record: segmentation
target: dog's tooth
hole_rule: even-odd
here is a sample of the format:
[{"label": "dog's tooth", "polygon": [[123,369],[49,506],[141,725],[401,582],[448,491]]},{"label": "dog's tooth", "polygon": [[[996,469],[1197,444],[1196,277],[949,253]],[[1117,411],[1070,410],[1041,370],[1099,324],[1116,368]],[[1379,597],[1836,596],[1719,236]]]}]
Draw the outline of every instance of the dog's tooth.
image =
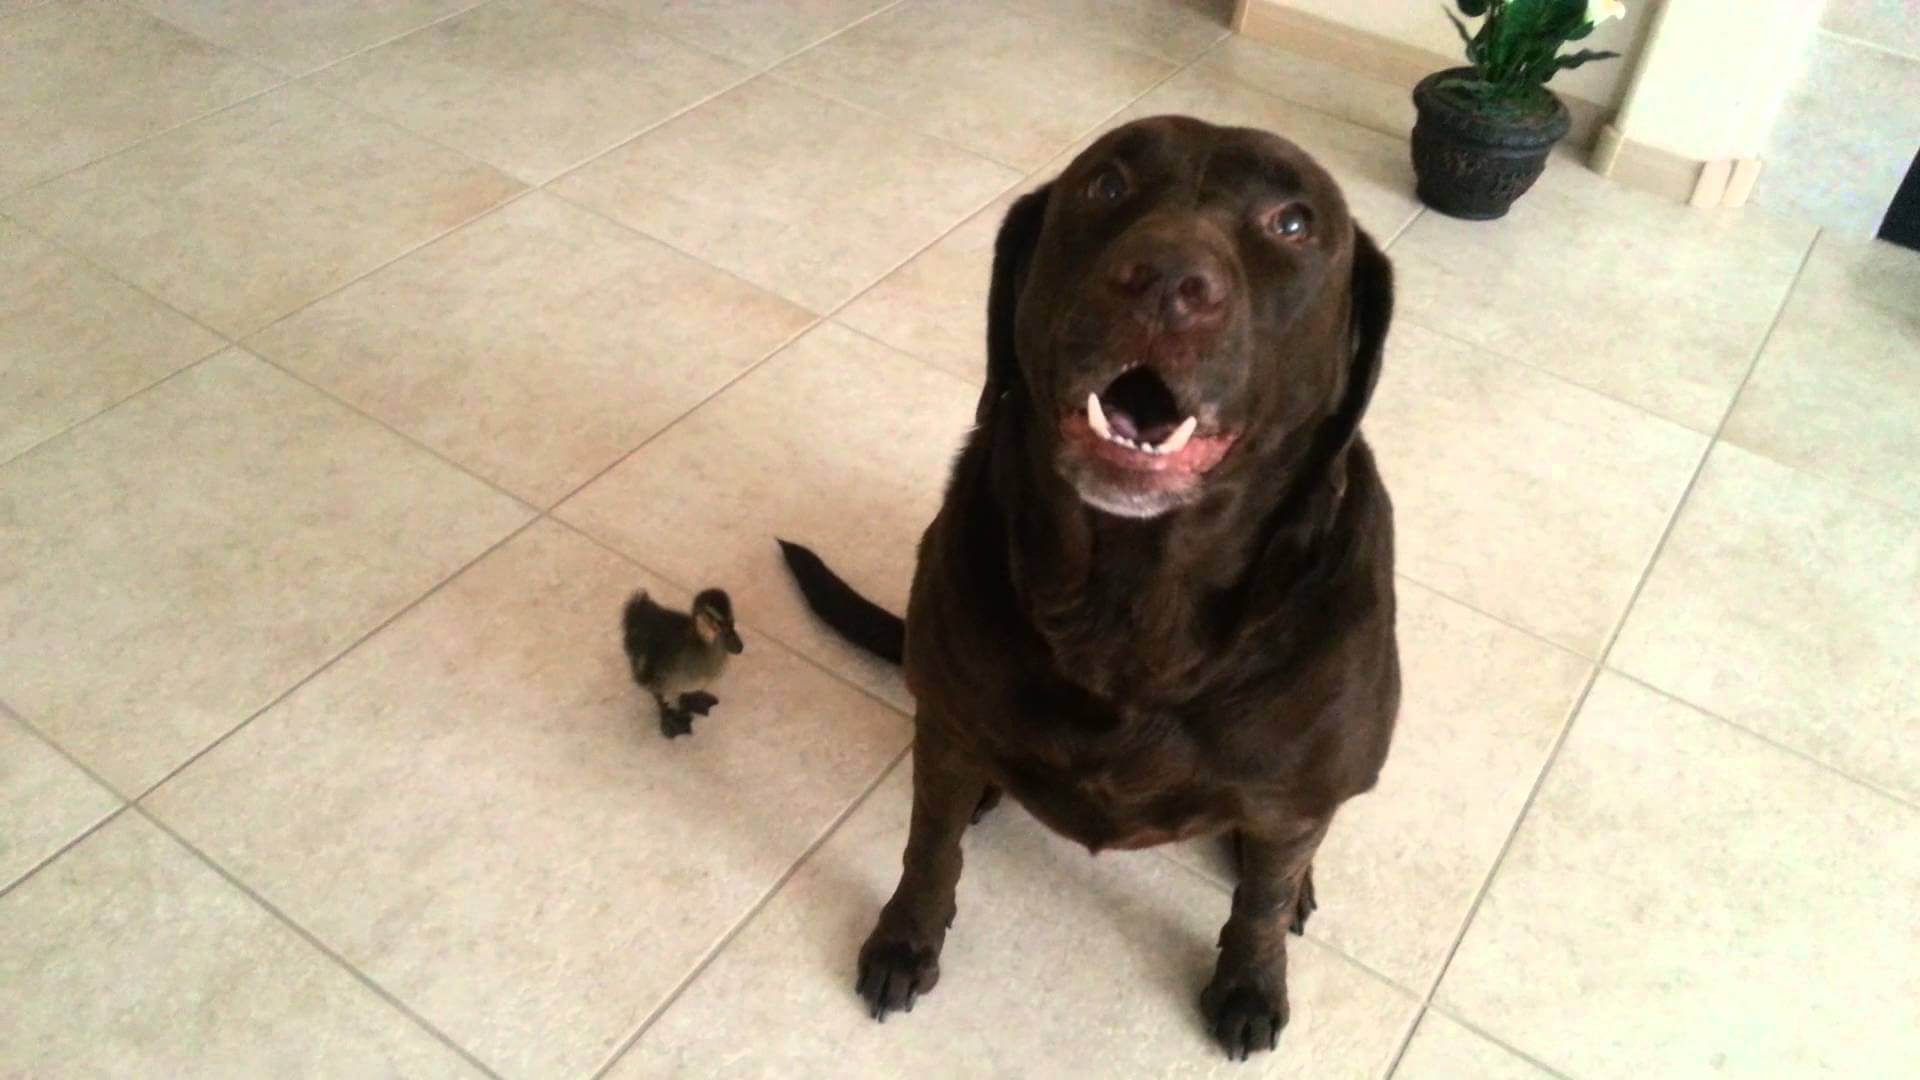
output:
[{"label": "dog's tooth", "polygon": [[1114,437],[1109,423],[1101,407],[1097,393],[1090,393],[1087,402],[1087,415],[1089,423],[1095,433],[1105,439],[1110,440]]},{"label": "dog's tooth", "polygon": [[1171,435],[1159,444],[1158,452],[1165,454],[1177,453],[1187,445],[1197,429],[1197,418],[1189,415]]}]

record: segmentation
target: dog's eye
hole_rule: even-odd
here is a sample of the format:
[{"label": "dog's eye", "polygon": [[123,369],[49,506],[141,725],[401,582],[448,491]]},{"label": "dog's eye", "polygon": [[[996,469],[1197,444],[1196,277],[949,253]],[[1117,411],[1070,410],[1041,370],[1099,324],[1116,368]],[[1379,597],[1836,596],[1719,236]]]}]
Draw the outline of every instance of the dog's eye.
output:
[{"label": "dog's eye", "polygon": [[1087,188],[1087,196],[1095,201],[1114,202],[1124,198],[1130,191],[1128,182],[1124,174],[1116,167],[1110,165],[1101,169],[1090,181]]},{"label": "dog's eye", "polygon": [[1298,203],[1290,203],[1270,211],[1265,217],[1263,224],[1265,231],[1271,235],[1284,240],[1297,241],[1306,239],[1312,233],[1313,215],[1307,207]]}]

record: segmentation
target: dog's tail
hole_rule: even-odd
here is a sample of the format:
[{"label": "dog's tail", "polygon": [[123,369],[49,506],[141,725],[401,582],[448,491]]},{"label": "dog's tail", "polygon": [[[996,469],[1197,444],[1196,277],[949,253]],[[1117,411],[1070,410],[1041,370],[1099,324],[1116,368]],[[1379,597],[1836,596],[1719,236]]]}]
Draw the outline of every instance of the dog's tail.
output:
[{"label": "dog's tail", "polygon": [[806,547],[779,539],[784,559],[810,609],[833,630],[853,644],[891,663],[901,664],[904,652],[904,621],[861,595],[825,565],[817,555]]}]

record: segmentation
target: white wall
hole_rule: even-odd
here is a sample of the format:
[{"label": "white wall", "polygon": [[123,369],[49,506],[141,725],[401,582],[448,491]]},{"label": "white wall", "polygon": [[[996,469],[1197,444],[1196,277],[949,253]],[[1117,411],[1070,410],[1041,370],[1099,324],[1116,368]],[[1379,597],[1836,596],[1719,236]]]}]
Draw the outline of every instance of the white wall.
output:
[{"label": "white wall", "polygon": [[1831,0],[1792,83],[1760,154],[1765,164],[1753,197],[1756,203],[1848,234],[1873,235],[1920,148],[1920,0]]},{"label": "white wall", "polygon": [[1638,61],[1634,81],[1615,125],[1628,140],[1701,162],[1759,157],[1787,92],[1793,86],[1820,13],[1819,0],[1679,0],[1666,6],[1656,17],[1652,38]]},{"label": "white wall", "polygon": [[[1280,5],[1408,45],[1464,61],[1462,42],[1442,11],[1443,0],[1283,0]],[[1626,86],[1635,51],[1644,37],[1656,0],[1625,0],[1628,16],[1602,26],[1579,47],[1616,50],[1625,54],[1621,59],[1598,62],[1558,75],[1550,85],[1557,92],[1605,106],[1616,106]],[[1677,0],[1684,5],[1694,0]],[[1449,1],[1446,7],[1457,12]]]}]

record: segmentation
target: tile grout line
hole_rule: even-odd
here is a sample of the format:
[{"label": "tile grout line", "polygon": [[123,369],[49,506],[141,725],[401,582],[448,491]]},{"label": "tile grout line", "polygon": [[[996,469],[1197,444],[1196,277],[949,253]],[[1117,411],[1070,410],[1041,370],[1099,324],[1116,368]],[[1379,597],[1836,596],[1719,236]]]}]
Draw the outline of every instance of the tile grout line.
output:
[{"label": "tile grout line", "polygon": [[242,345],[232,346],[291,380],[394,436],[518,505],[530,513],[537,515],[544,513],[539,506],[450,456],[441,452],[420,439],[361,407],[358,403],[310,380],[259,350]]},{"label": "tile grout line", "polygon": [[[346,61],[477,9],[494,0],[475,0],[462,8],[436,17],[427,22],[343,55],[304,72],[292,74],[242,53],[238,48],[225,45],[137,4],[124,3],[119,6],[159,23],[180,34],[278,80],[255,92],[140,137],[129,143],[12,191],[0,192],[0,202],[10,201],[47,184],[68,177],[189,126],[203,121],[300,82]],[[44,5],[48,0],[0,18],[0,22]]]},{"label": "tile grout line", "polygon": [[[1661,533],[1645,563],[1634,588],[1616,618],[1597,659],[1593,661],[1585,684],[1570,708],[1504,840],[1485,873],[1477,892],[1428,988],[1420,1010],[1422,1017],[1433,1001],[1534,806],[1601,675],[1611,670],[1607,663],[1690,500],[1739,399],[1779,325],[1794,290],[1799,285],[1818,238],[1817,230],[1802,254],[1798,268],[1780,300],[1769,326],[1754,350],[1741,380],[1724,411],[1715,432],[1701,453],[1694,470],[1676,502]],[[1388,1075],[1396,1071],[1411,1042],[1411,1032],[1396,1054]]]},{"label": "tile grout line", "polygon": [[[268,68],[278,74],[282,74],[288,83],[301,81],[340,65],[348,61],[469,13],[495,0],[471,0],[459,8],[434,17],[425,22],[350,51],[333,59],[297,73],[287,74],[278,68]],[[183,32],[238,55],[239,51],[202,36],[190,28],[173,23],[156,14],[152,17],[163,19]],[[250,61],[265,67],[257,61]]]},{"label": "tile grout line", "polygon": [[244,729],[261,716],[331,669],[373,637],[424,603],[477,564],[534,526],[542,518],[535,514],[458,566],[414,598],[403,604],[292,684],[146,787],[129,801],[138,805],[184,771]]},{"label": "tile grout line", "polygon": [[1599,662],[1588,661],[1589,667],[1582,686],[1569,706],[1526,796],[1514,817],[1514,822],[1484,873],[1480,884],[1422,998],[1413,1030],[1409,1031],[1396,1052],[1386,1075],[1391,1077],[1395,1075],[1410,1046],[1419,1022],[1434,1005],[1434,998],[1518,835],[1572,730],[1574,724],[1604,669]]},{"label": "tile grout line", "polygon": [[566,503],[612,471],[618,468],[673,430],[746,378],[765,367],[790,349],[803,338],[825,323],[826,317],[818,316],[768,351],[761,357],[714,388],[710,392],[647,435],[637,444],[616,456],[608,463],[545,507],[543,514],[552,515]]},{"label": "tile grout line", "polygon": [[[176,377],[228,351],[237,350],[255,358],[340,405],[402,437],[441,460],[532,508],[531,504],[371,414],[345,398],[286,369],[252,343],[269,330],[348,289],[355,286],[522,199],[538,189],[526,187],[421,242],[410,246],[395,256],[254,329],[238,335],[222,331],[96,259],[90,252],[63,242],[61,238],[11,217],[7,218],[58,251],[132,291],[163,310],[189,322],[222,342],[219,348],[51,434],[0,463],[1,468],[58,439],[91,424]],[[392,124],[384,118],[367,114],[372,120]],[[345,107],[356,108],[349,103],[337,102]]]},{"label": "tile grout line", "polygon": [[13,881],[0,886],[0,900],[4,900],[10,894],[56,862],[112,822],[133,809],[132,803],[121,800],[120,805],[67,841],[45,857],[34,864]]},{"label": "tile grout line", "polygon": [[[782,89],[812,96],[829,103],[857,111],[891,126],[903,126],[907,122],[898,117],[804,83],[777,70],[798,56],[783,61],[773,69],[762,72],[757,76]],[[1045,161],[1031,168],[1004,160],[992,154],[965,146],[944,136],[916,128],[907,128],[913,136],[930,141],[1024,177],[1045,165]]]},{"label": "tile grout line", "polygon": [[1835,764],[1825,761],[1808,752],[1777,740],[1659,687],[1642,678],[1615,667],[1606,667],[1605,672],[1617,678],[1631,683],[1658,696],[1734,730],[1740,734],[1800,760],[1871,795],[1882,797],[1920,813],[1920,803],[1905,795],[1883,787],[1872,781],[1851,774]]},{"label": "tile grout line", "polygon": [[22,725],[30,734],[44,743],[107,792],[123,803],[129,802],[118,789],[93,769],[70,752],[48,733],[43,730],[5,700],[0,700],[0,713]]},{"label": "tile grout line", "polygon": [[221,345],[206,355],[193,360],[151,382],[137,390],[89,415],[75,421],[59,431],[48,435],[0,462],[0,472],[25,460],[58,441],[92,425],[116,410],[203,365],[236,346],[222,338]]},{"label": "tile grout line", "polygon": [[[1405,322],[1455,345],[1548,378],[1558,385],[1586,393],[1632,410],[1638,414],[1679,430],[1712,440],[1715,434],[1663,414],[1608,390],[1589,385],[1550,368],[1510,355],[1505,351],[1482,344],[1448,331],[1437,329],[1415,316],[1396,313],[1394,322]],[[1734,398],[1729,397],[1724,409],[1730,413]]]},{"label": "tile grout line", "polygon": [[[181,130],[243,106],[286,88],[298,81],[232,53],[235,59],[258,69],[279,80],[259,90],[175,124],[163,128],[77,165],[10,191],[0,191],[0,208],[51,184],[66,179]],[[212,45],[194,35],[187,35],[204,44]],[[168,22],[169,27],[179,29]]]},{"label": "tile grout line", "polygon": [[39,741],[112,797],[117,804],[112,810],[60,845],[55,850],[33,864],[10,882],[0,883],[0,899],[4,899],[8,894],[73,849],[131,808],[133,804],[116,787],[4,700],[0,700],[0,718],[11,718],[33,738]]},{"label": "tile grout line", "polygon": [[41,437],[10,455],[0,459],[0,470],[25,457],[41,446],[50,443],[108,413],[192,368],[196,367],[233,347],[231,343],[221,338],[221,343],[207,354],[193,358],[181,366],[105,404],[95,411]]},{"label": "tile grout line", "polygon": [[1414,213],[1394,231],[1391,236],[1381,243],[1381,249],[1384,254],[1392,255],[1392,249],[1413,227],[1420,220],[1428,213],[1428,208],[1422,203],[1417,206]]},{"label": "tile grout line", "polygon": [[1814,32],[1815,37],[1824,35],[1845,44],[1883,55],[1889,58],[1911,64],[1920,63],[1920,52],[1909,52],[1897,46],[1886,45],[1874,40],[1854,33],[1832,29],[1822,25],[1816,25]]},{"label": "tile grout line", "polygon": [[1481,1038],[1529,1064],[1544,1073],[1559,1080],[1568,1080],[1568,1074],[1552,1067],[1484,1030],[1478,1025],[1455,1015],[1443,1008],[1435,1006],[1426,1011],[1439,1015],[1468,1030]]},{"label": "tile grout line", "polygon": [[[1231,30],[1205,47],[1188,60],[1183,61],[1131,45],[1117,44],[1074,30],[1071,25],[1037,13],[1027,12],[996,0],[988,0],[992,7],[1017,20],[1044,26],[1085,43],[1151,60],[1172,67],[1169,71],[1090,127],[1063,143],[1064,150],[1175,76],[1187,70],[1234,35]],[[759,73],[779,85],[802,91],[867,114],[891,124],[908,124],[906,120],[813,86],[790,76],[782,76],[778,71],[807,52],[869,21],[905,5],[909,0],[894,1],[813,44],[784,57]],[[1007,161],[985,151],[966,146],[947,137],[918,127],[912,127],[914,133],[1022,175],[1024,181],[1047,167],[1061,152],[1057,150],[1031,168]]]},{"label": "tile grout line", "polygon": [[860,809],[911,754],[912,744],[910,740],[854,799],[829,823],[815,839],[716,942],[605,1061],[589,1075],[589,1080],[600,1080],[615,1067],[736,939],[784,889],[787,885],[837,833],[839,829]]},{"label": "tile grout line", "polygon": [[33,738],[37,739],[111,797],[117,804],[111,811],[62,844],[54,851],[31,866],[10,883],[0,883],[0,899],[64,855],[132,806],[132,802],[116,787],[5,700],[0,700],[0,715],[13,720]]},{"label": "tile grout line", "polygon": [[[777,68],[805,53],[836,38],[860,25],[893,9],[908,0],[894,0],[796,50],[782,55],[761,67],[725,56],[656,28],[639,18],[602,7],[591,0],[583,0],[590,6],[641,30],[658,36],[744,71],[745,75],[607,147],[559,171],[533,186],[543,189],[615,153],[624,147],[683,117],[723,96],[770,75]],[[880,119],[892,119],[868,109],[859,109]],[[651,235],[621,222],[624,227],[643,235]],[[974,151],[966,150],[970,156],[991,160]],[[782,85],[792,86],[777,79]]]},{"label": "tile grout line", "polygon": [[499,1080],[501,1075],[355,965],[265,897],[146,808],[135,804],[128,809],[159,830],[255,905],[320,953],[340,970],[369,990],[427,1034],[486,1076]]},{"label": "tile grout line", "polygon": [[774,59],[759,66],[715,51],[709,47],[679,35],[667,27],[656,25],[639,16],[630,16],[621,11],[603,7],[599,0],[580,0],[585,4],[621,19],[645,31],[659,36],[682,46],[753,72],[755,76],[764,74],[868,21],[878,17],[907,2],[907,0],[888,0],[872,10],[843,25],[786,52],[777,55]]}]

